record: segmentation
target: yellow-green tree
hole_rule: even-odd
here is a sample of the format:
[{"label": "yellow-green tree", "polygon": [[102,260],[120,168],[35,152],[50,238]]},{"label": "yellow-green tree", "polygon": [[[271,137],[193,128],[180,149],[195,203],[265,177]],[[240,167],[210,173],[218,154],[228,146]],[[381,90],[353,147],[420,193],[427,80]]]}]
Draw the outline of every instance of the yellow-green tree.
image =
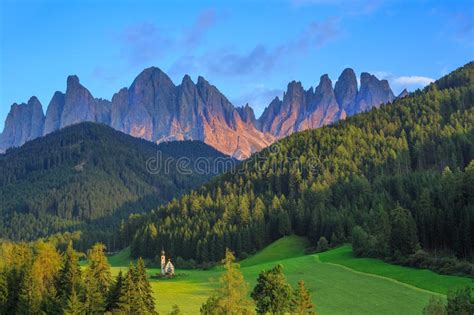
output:
[{"label": "yellow-green tree", "polygon": [[293,300],[293,305],[295,314],[300,315],[306,315],[304,314],[312,315],[316,315],[314,304],[312,302],[311,297],[308,290],[306,289],[304,281],[300,280],[298,283],[298,286],[294,293]]},{"label": "yellow-green tree", "polygon": [[213,295],[203,305],[201,309],[201,313],[206,315],[215,314],[237,315],[246,314],[254,314],[252,302],[248,298],[248,285],[245,281],[241,272],[239,264],[235,263],[235,255],[227,248],[223,262],[225,271],[221,276],[219,280],[220,286]]}]

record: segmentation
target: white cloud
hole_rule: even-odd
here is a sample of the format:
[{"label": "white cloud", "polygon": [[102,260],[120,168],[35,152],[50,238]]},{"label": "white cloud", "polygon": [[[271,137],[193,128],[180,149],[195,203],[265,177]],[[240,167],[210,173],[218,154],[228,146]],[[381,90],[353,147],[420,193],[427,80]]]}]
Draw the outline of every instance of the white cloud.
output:
[{"label": "white cloud", "polygon": [[398,84],[403,85],[412,85],[421,86],[423,87],[435,81],[433,78],[426,77],[422,76],[401,76],[399,77],[395,77],[393,81]]}]

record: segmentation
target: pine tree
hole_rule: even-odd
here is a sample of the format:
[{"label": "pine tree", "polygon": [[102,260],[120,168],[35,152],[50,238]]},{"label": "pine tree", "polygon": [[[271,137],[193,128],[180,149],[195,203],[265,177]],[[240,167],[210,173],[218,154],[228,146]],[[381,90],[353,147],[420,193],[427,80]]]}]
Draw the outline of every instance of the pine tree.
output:
[{"label": "pine tree", "polygon": [[291,304],[293,293],[291,287],[287,282],[281,265],[277,265],[272,269],[268,271],[264,271],[260,273],[255,287],[251,294],[251,296],[255,301],[257,313],[262,314],[270,313],[271,314],[283,314],[286,312],[290,312],[292,308],[292,302]]},{"label": "pine tree", "polygon": [[104,253],[106,248],[103,244],[97,243],[88,252],[88,258],[89,264],[85,272],[84,283],[85,286],[84,291],[85,298],[84,307],[87,313],[95,314],[102,313],[105,309],[105,301],[111,281],[111,277],[110,266]]},{"label": "pine tree", "polygon": [[6,312],[6,307],[8,300],[8,288],[7,281],[6,277],[5,272],[0,272],[0,314],[5,314]]},{"label": "pine tree", "polygon": [[41,305],[41,310],[43,314],[59,314],[63,313],[63,310],[64,306],[63,306],[59,297],[57,294],[56,290],[53,286],[51,289],[47,291],[43,297],[43,299]]},{"label": "pine tree", "polygon": [[418,239],[417,235],[416,224],[409,210],[408,210],[399,206],[392,211],[391,218],[392,225],[390,243],[390,247],[393,254],[397,254],[397,252],[403,255],[408,255],[414,253],[418,244]]},{"label": "pine tree", "polygon": [[155,301],[152,289],[148,280],[144,263],[143,259],[140,257],[137,262],[134,274],[135,285],[135,289],[137,293],[137,298],[134,304],[136,307],[136,311],[140,313],[156,314],[155,307]]},{"label": "pine tree", "polygon": [[133,314],[137,297],[137,294],[135,284],[134,267],[132,263],[130,263],[129,269],[124,279],[123,284],[122,290],[119,299],[118,307],[120,311],[125,314]]},{"label": "pine tree", "polygon": [[34,314],[39,312],[40,305],[41,301],[41,296],[40,289],[37,285],[33,278],[31,267],[28,267],[26,271],[21,284],[20,289],[18,300],[17,313],[20,314]]},{"label": "pine tree", "polygon": [[91,274],[87,274],[84,283],[84,309],[86,313],[91,314],[100,314],[104,312],[105,308],[105,299],[103,295],[99,289],[100,285],[97,279],[92,277]]},{"label": "pine tree", "polygon": [[59,272],[57,283],[57,293],[61,300],[63,304],[66,304],[70,297],[73,291],[77,294],[82,291],[82,285],[81,272],[80,267],[78,263],[78,255],[73,248],[71,240],[67,247],[64,258],[64,262],[63,266]]},{"label": "pine tree", "polygon": [[123,287],[123,276],[122,271],[120,271],[115,281],[110,288],[110,289],[107,296],[105,310],[107,311],[111,311],[119,308],[119,300],[122,293]]},{"label": "pine tree", "polygon": [[86,271],[86,277],[92,277],[96,279],[98,287],[97,288],[100,293],[105,297],[107,293],[112,280],[110,268],[107,258],[105,255],[105,245],[100,243],[96,243],[88,252],[88,257],[89,265]]},{"label": "pine tree", "polygon": [[305,284],[303,280],[298,281],[298,288],[295,290],[293,300],[293,304],[294,312],[299,315],[309,314],[310,315],[315,315],[314,306],[311,300],[311,297],[308,291],[305,287]]},{"label": "pine tree", "polygon": [[64,314],[69,315],[79,315],[84,314],[84,307],[78,296],[74,287],[73,287],[70,295],[67,301],[67,304],[64,310]]},{"label": "pine tree", "polygon": [[247,299],[248,291],[248,285],[245,281],[241,272],[239,264],[235,263],[235,258],[232,252],[227,248],[223,262],[225,271],[221,276],[219,281],[220,287],[216,293],[219,298],[218,303],[224,314],[248,314],[252,313],[252,303]]}]

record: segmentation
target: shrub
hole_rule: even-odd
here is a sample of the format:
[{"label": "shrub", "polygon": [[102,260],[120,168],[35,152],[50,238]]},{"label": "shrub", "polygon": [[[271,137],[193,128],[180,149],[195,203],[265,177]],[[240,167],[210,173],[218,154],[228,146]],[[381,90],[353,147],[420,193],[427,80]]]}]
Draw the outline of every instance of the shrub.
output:
[{"label": "shrub", "polygon": [[317,244],[317,248],[316,251],[318,252],[322,252],[328,250],[328,241],[323,235],[319,240]]}]

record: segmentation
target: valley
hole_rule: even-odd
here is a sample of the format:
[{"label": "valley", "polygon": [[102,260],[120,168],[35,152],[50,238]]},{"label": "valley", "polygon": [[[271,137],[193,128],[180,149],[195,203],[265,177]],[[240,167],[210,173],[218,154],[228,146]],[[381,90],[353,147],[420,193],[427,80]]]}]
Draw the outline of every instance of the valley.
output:
[{"label": "valley", "polygon": [[[263,270],[272,268],[275,264],[281,264],[289,283],[295,287],[298,280],[303,279],[312,296],[318,314],[394,314],[395,309],[397,314],[415,314],[419,315],[431,296],[440,296],[444,298],[449,288],[467,285],[474,287],[474,280],[465,277],[445,276],[436,274],[430,271],[392,265],[376,259],[355,258],[349,246],[343,246],[318,254],[305,255],[304,250],[309,243],[306,239],[295,236],[287,236],[273,243],[255,255],[240,261],[242,273],[252,289],[259,273]],[[156,301],[157,309],[160,314],[165,314],[170,311],[176,303],[185,314],[197,314],[201,305],[212,292],[222,271],[222,267],[215,267],[208,270],[183,270],[178,267],[176,278],[165,280],[150,279]],[[114,273],[125,270],[129,264],[129,251],[126,250],[108,258]],[[150,267],[148,271],[149,277],[160,272],[159,268]]]},{"label": "valley", "polygon": [[92,1],[17,0],[0,2],[0,34],[2,45],[0,65],[0,178],[0,315],[448,315],[474,315],[474,22],[473,1],[376,1],[372,0],[196,1]]}]

